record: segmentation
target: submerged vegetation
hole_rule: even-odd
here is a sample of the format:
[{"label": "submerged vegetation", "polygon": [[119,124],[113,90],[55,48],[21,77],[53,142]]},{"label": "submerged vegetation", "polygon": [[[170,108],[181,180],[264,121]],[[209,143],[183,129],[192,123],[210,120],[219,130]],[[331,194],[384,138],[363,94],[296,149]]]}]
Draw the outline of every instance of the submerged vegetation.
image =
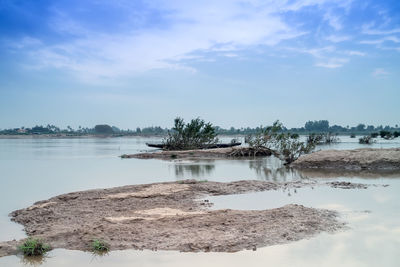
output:
[{"label": "submerged vegetation", "polygon": [[286,133],[282,132],[283,126],[279,121],[275,121],[273,125],[262,129],[256,134],[247,136],[246,141],[249,146],[235,151],[235,156],[241,155],[250,156],[246,151],[252,152],[254,156],[259,155],[264,155],[268,156],[272,154],[280,158],[285,161],[285,164],[290,164],[303,154],[311,152],[315,147],[316,142],[303,142],[299,140],[299,134]]},{"label": "submerged vegetation", "polygon": [[19,250],[26,256],[39,256],[43,255],[51,249],[50,245],[44,243],[42,240],[34,238],[28,238],[23,244],[18,247]]},{"label": "submerged vegetation", "polygon": [[307,136],[307,138],[306,142],[311,144],[318,145],[327,144],[331,144],[339,142],[340,140],[337,136],[337,134],[335,134],[328,132],[330,133],[318,133],[320,134],[313,133]]},{"label": "submerged vegetation", "polygon": [[174,126],[171,131],[168,132],[168,135],[163,141],[164,148],[167,150],[181,150],[198,149],[205,148],[218,142],[217,134],[214,127],[211,123],[207,123],[203,120],[199,118],[192,119],[189,123],[185,124],[183,119],[178,117],[174,121]]},{"label": "submerged vegetation", "polygon": [[360,138],[359,139],[359,143],[362,144],[371,144],[375,142],[375,141],[372,136],[364,136]]}]

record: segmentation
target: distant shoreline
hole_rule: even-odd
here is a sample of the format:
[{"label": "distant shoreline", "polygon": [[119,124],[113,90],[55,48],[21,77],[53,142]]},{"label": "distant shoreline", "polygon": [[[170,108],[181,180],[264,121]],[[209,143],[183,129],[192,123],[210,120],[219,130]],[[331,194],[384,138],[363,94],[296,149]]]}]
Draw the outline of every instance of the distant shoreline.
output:
[{"label": "distant shoreline", "polygon": [[57,135],[53,134],[29,135],[1,135],[0,133],[0,139],[76,139],[97,138],[102,138],[100,139],[108,138],[129,137],[127,138],[140,137],[164,137],[166,136],[156,135]]}]

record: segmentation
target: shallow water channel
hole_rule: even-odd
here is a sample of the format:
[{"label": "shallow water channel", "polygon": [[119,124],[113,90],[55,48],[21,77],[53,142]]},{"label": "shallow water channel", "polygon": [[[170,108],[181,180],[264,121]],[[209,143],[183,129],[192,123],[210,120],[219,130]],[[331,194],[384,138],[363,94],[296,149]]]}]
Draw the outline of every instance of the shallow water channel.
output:
[{"label": "shallow water channel", "polygon": [[[234,253],[186,253],[159,251],[114,251],[105,256],[95,256],[90,253],[60,249],[53,250],[45,257],[36,261],[28,260],[20,256],[11,256],[0,258],[0,266],[23,266],[27,265],[48,266],[181,266],[219,266],[223,265],[236,266],[250,265],[255,266],[397,266],[400,261],[398,250],[400,246],[400,173],[314,172],[302,172],[283,168],[279,160],[274,158],[260,159],[226,160],[175,161],[128,159],[119,159],[120,154],[148,151],[145,142],[158,142],[158,138],[106,138],[102,139],[84,138],[82,139],[0,139],[1,200],[0,205],[0,240],[4,241],[26,237],[21,226],[10,221],[8,214],[14,210],[27,207],[37,201],[46,199],[56,195],[74,191],[146,183],[187,179],[226,181],[250,179],[258,179],[282,182],[300,179],[314,179],[320,181],[342,180],[360,183],[389,186],[371,186],[367,189],[340,189],[323,186],[286,190],[282,190],[207,198],[214,204],[213,209],[270,209],[293,203],[313,207],[333,209],[340,212],[342,221],[347,222],[348,229],[334,234],[323,233],[307,240]],[[370,146],[360,146],[356,140],[341,136],[341,143],[322,147],[318,149],[349,149]],[[371,147],[400,147],[400,139],[395,140],[380,140]]]}]

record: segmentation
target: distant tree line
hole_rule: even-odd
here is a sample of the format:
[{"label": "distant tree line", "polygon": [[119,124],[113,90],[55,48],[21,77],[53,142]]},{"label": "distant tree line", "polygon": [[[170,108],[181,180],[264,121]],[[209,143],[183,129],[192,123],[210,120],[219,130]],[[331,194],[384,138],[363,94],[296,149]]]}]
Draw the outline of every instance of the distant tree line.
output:
[{"label": "distant tree line", "polygon": [[[5,135],[64,135],[69,136],[92,135],[102,135],[125,136],[134,135],[147,136],[153,135],[158,136],[166,136],[171,129],[155,126],[140,128],[138,127],[134,130],[126,129],[128,130],[119,129],[118,127],[105,124],[101,124],[97,125],[92,128],[84,127],[79,126],[76,130],[69,126],[63,129],[54,125],[49,124],[45,126],[39,125],[29,128],[24,127],[0,130],[0,134]],[[387,125],[386,126],[380,125],[381,126],[366,125],[361,123],[355,126],[349,127],[351,126],[330,125],[328,120],[320,120],[318,121],[307,121],[303,127],[289,129],[282,126],[280,132],[288,132],[300,134],[323,133],[327,133],[357,135],[363,135],[372,134],[377,136],[380,135],[397,134],[400,130],[399,125],[396,124],[394,127]],[[262,126],[253,128],[247,127],[236,128],[234,127],[227,129],[215,126],[215,132],[219,135],[243,135],[256,134],[263,130]]]}]

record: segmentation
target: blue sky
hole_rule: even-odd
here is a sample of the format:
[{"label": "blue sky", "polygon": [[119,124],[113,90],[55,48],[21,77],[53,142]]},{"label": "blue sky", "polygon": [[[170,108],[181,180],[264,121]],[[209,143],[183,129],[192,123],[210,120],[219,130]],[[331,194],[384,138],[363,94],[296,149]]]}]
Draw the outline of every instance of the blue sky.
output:
[{"label": "blue sky", "polygon": [[220,0],[188,1],[166,0],[115,0],[111,1],[47,0],[0,0],[0,128],[27,126],[51,123],[62,126],[92,126],[99,123],[107,123],[124,128],[132,128],[152,125],[171,126],[174,117],[179,116],[189,119],[198,116],[223,127],[255,126],[268,124],[279,118],[287,127],[301,127],[306,120],[328,119],[332,124],[353,125],[360,122],[377,125],[400,124],[400,1],[318,0]]}]

